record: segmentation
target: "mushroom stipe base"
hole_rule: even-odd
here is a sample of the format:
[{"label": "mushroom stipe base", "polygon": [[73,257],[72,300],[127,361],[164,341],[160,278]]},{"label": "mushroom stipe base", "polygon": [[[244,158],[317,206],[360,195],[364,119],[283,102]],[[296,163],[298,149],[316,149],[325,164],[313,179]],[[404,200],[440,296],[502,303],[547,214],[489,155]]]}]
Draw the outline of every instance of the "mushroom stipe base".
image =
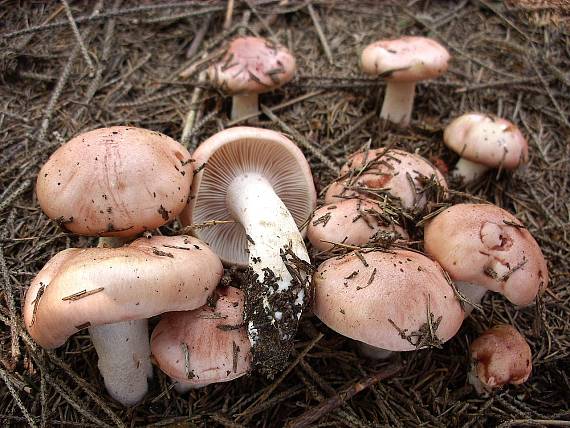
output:
[{"label": "mushroom stipe base", "polygon": [[296,333],[300,317],[305,307],[305,303],[311,299],[305,298],[303,303],[299,301],[298,296],[302,288],[306,296],[311,296],[308,278],[309,266],[291,263],[286,261],[286,256],[291,253],[286,249],[281,251],[282,256],[293,278],[288,289],[279,292],[279,278],[268,268],[263,269],[264,277],[261,281],[258,274],[250,267],[246,270],[244,292],[245,296],[244,313],[244,321],[248,329],[252,346],[252,365],[261,373],[271,379],[285,368],[294,343],[294,337]]}]

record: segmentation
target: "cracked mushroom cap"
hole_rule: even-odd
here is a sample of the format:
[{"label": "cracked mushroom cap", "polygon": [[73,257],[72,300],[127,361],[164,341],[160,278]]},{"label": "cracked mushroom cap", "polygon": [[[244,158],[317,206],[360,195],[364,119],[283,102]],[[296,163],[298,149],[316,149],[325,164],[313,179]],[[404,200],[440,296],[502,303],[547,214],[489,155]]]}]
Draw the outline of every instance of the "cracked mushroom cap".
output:
[{"label": "cracked mushroom cap", "polygon": [[[360,193],[369,198],[370,194],[360,192],[355,188],[363,188],[373,191],[383,189],[394,197],[400,199],[403,207],[409,209],[416,208],[423,209],[427,201],[423,191],[425,187],[421,177],[429,179],[433,177],[438,184],[446,191],[447,183],[441,172],[428,161],[420,155],[409,153],[404,150],[379,148],[365,152],[361,152],[351,155],[345,165],[341,169],[339,176],[348,178],[334,182],[327,191],[324,198],[325,203],[335,203],[343,199],[355,197]],[[412,178],[414,189],[410,182],[408,176]]]},{"label": "cracked mushroom cap", "polygon": [[242,224],[234,223],[226,205],[226,192],[234,179],[242,174],[255,173],[263,175],[271,184],[275,192],[289,210],[298,226],[304,224],[311,214],[316,204],[316,194],[310,168],[303,154],[297,146],[283,135],[271,130],[249,127],[234,127],[219,132],[202,143],[193,154],[198,172],[193,180],[189,204],[179,217],[183,225],[200,224],[213,220],[226,220],[231,222],[201,229],[195,229],[193,233],[198,237],[208,243],[213,250],[225,263],[248,266],[247,240]]},{"label": "cracked mushroom cap", "polygon": [[474,386],[478,393],[484,393],[501,387],[507,384],[523,384],[529,377],[532,370],[532,356],[530,347],[523,336],[513,327],[509,325],[498,325],[482,333],[470,346],[471,370],[468,376],[469,382]]},{"label": "cracked mushroom cap", "polygon": [[[315,291],[314,314],[332,329],[347,337],[361,341],[369,345],[393,351],[410,351],[431,344],[435,345],[448,340],[456,334],[463,320],[463,311],[451,287],[446,280],[439,265],[421,254],[403,250],[398,250],[391,252],[375,252],[361,253],[362,260],[354,253],[338,258],[331,258],[320,265],[313,277]],[[437,338],[429,338],[428,311],[432,314],[431,324]],[[405,330],[413,344],[401,336],[399,332]],[[418,336],[413,336],[414,332],[422,332],[423,342]]]},{"label": "cracked mushroom cap", "polygon": [[193,174],[193,168],[189,152],[176,141],[160,133],[133,127],[118,126],[109,128],[101,128],[78,135],[56,150],[39,172],[36,185],[37,196],[41,207],[45,214],[69,231],[78,235],[130,237],[146,230],[154,229],[174,219],[186,205]]},{"label": "cracked mushroom cap", "polygon": [[392,40],[382,40],[372,43],[363,50],[361,57],[361,68],[364,73],[374,76],[379,76],[391,81],[410,82],[425,80],[440,76],[447,71],[450,55],[446,48],[433,39],[413,36],[407,36]]},{"label": "cracked mushroom cap", "polygon": [[480,285],[492,291],[499,292],[516,305],[526,305],[532,302],[538,292],[544,291],[548,283],[548,272],[546,262],[538,244],[518,219],[503,209],[491,204],[457,204],[439,214],[424,227],[425,252],[439,262],[454,281],[460,281]]},{"label": "cracked mushroom cap", "polygon": [[137,239],[128,246],[117,248],[68,249],[59,253],[47,263],[34,279],[27,291],[23,311],[25,326],[36,342],[44,348],[55,348],[62,345],[69,336],[86,327],[147,318],[166,312],[195,309],[205,304],[208,297],[214,290],[224,271],[219,259],[204,243],[193,237],[185,236],[166,237],[154,235],[151,239],[143,238]]},{"label": "cracked mushroom cap", "polygon": [[396,224],[386,222],[381,216],[382,210],[376,203],[357,199],[348,199],[325,205],[315,211],[307,229],[307,236],[314,247],[319,250],[328,251],[335,246],[329,242],[353,245],[364,245],[371,241],[392,242],[398,239],[408,239],[408,234],[403,228]]},{"label": "cracked mushroom cap", "polygon": [[514,170],[520,165],[528,162],[528,143],[518,128],[510,121],[487,114],[477,113],[469,113],[456,118],[445,128],[444,139],[445,145],[463,158],[473,162],[494,168],[501,166],[507,170]]},{"label": "cracked mushroom cap", "polygon": [[257,37],[240,37],[233,40],[229,45],[226,52],[221,61],[210,66],[208,70],[208,76],[210,81],[230,95],[246,93],[263,93],[276,89],[288,82],[293,78],[296,68],[295,57],[283,46],[266,39]]},{"label": "cracked mushroom cap", "polygon": [[231,381],[249,372],[251,365],[251,347],[243,321],[244,295],[242,291],[231,286],[216,289],[217,300],[214,308],[207,305],[193,311],[179,312],[172,312],[164,315],[152,333],[151,342],[151,351],[160,369],[179,383],[196,388],[215,383]]}]

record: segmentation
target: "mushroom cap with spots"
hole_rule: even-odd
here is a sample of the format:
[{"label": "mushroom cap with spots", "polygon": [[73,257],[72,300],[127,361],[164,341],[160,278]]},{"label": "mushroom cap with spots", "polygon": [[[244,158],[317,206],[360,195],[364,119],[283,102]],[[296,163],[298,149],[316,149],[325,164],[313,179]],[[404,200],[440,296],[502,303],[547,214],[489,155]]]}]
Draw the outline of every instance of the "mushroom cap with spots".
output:
[{"label": "mushroom cap with spots", "polygon": [[290,81],[293,77],[296,69],[295,57],[283,46],[263,38],[247,36],[234,39],[229,45],[225,54],[220,61],[210,66],[208,70],[209,81],[230,95],[249,93],[264,93],[275,89]]},{"label": "mushroom cap with spots", "polygon": [[173,312],[164,315],[152,333],[151,342],[151,352],[160,369],[183,386],[195,388],[205,386],[214,383],[231,381],[249,372],[251,364],[250,345],[243,319],[244,296],[242,291],[231,286],[218,288],[214,295],[217,299],[214,307],[207,305],[193,311]]},{"label": "mushroom cap with spots", "polygon": [[69,336],[86,327],[148,318],[169,311],[196,309],[205,304],[208,297],[214,290],[224,271],[219,259],[204,243],[193,237],[185,236],[166,237],[155,236],[149,239],[145,238],[137,239],[128,246],[117,248],[68,249],[59,253],[47,263],[34,279],[27,291],[23,311],[25,325],[29,333],[39,345],[48,349],[62,346]]},{"label": "mushroom cap with spots", "polygon": [[189,152],[176,141],[160,133],[135,127],[118,126],[98,129],[78,135],[56,150],[41,169],[37,178],[36,191],[41,208],[50,218],[55,220],[67,230],[80,235],[129,237],[146,230],[154,229],[175,218],[186,205],[193,174],[193,166]]},{"label": "mushroom cap with spots", "polygon": [[395,198],[399,198],[403,207],[409,209],[423,209],[427,201],[423,191],[427,185],[421,179],[429,179],[433,177],[435,181],[443,190],[447,190],[447,182],[441,173],[426,159],[419,155],[396,149],[380,148],[352,154],[340,170],[340,177],[347,177],[334,182],[327,191],[324,198],[325,203],[334,203],[340,200],[357,196],[358,194],[370,197],[370,192],[363,192],[362,190],[374,191],[383,189]]},{"label": "mushroom cap with spots", "polygon": [[[193,181],[189,204],[179,217],[183,225],[200,224],[213,220],[233,220],[226,205],[227,191],[235,178],[245,174],[259,174],[265,178],[290,212],[298,226],[304,224],[311,214],[316,204],[316,194],[310,169],[305,157],[296,145],[283,135],[271,130],[249,127],[233,127],[217,133],[201,144],[193,154],[197,171]],[[194,230],[195,235],[209,244],[225,263],[248,266],[248,240],[242,224],[233,222]]]},{"label": "mushroom cap with spots", "polygon": [[528,161],[528,145],[525,138],[517,127],[508,120],[487,114],[479,113],[469,113],[456,118],[445,128],[444,139],[445,145],[458,154],[463,158],[472,162],[493,168],[501,167],[507,170],[512,170]]},{"label": "mushroom cap with spots", "polygon": [[[315,291],[314,314],[332,329],[347,337],[358,340],[372,346],[393,351],[407,351],[447,341],[456,334],[463,320],[463,311],[440,267],[437,263],[418,253],[404,250],[398,250],[391,252],[375,252],[361,253],[362,260],[355,252],[340,258],[331,258],[320,265],[314,276],[313,282]],[[436,337],[428,337],[430,322]],[[400,335],[405,330],[413,344]],[[424,332],[423,338],[413,336],[414,332]],[[434,315],[428,318],[428,312]]]},{"label": "mushroom cap with spots", "polygon": [[315,249],[327,251],[333,248],[335,243],[341,243],[351,245],[364,245],[371,241],[392,242],[398,239],[408,239],[408,234],[402,227],[394,223],[389,223],[381,218],[382,210],[377,203],[355,199],[347,199],[322,206],[316,210],[307,228],[307,236]]},{"label": "mushroom cap with spots", "polygon": [[369,75],[380,76],[390,81],[412,82],[434,78],[439,76],[447,71],[450,55],[446,48],[433,39],[413,36],[406,36],[397,39],[376,41],[365,48],[361,56],[361,65],[362,71]]},{"label": "mushroom cap with spots", "polygon": [[452,280],[474,284],[502,294],[515,305],[526,305],[532,302],[538,292],[544,291],[548,283],[548,272],[546,262],[541,250],[536,241],[516,217],[499,207],[489,204],[459,204],[446,209],[426,224],[424,236],[426,253],[438,261],[449,274]]},{"label": "mushroom cap with spots", "polygon": [[471,370],[468,376],[469,381],[476,389],[478,393],[486,393],[508,384],[522,384],[528,379],[532,371],[532,355],[530,347],[524,337],[511,325],[497,325],[481,334],[470,346]]}]

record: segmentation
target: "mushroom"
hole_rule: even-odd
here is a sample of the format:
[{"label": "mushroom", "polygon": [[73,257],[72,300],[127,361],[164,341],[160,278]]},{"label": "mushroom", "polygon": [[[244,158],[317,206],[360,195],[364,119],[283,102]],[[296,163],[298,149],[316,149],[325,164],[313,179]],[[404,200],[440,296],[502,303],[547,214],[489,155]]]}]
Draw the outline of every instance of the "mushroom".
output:
[{"label": "mushroom", "polygon": [[513,170],[528,161],[528,143],[518,128],[508,120],[481,113],[469,113],[456,118],[444,130],[444,141],[446,146],[458,154],[461,158],[451,174],[462,177],[464,182],[474,181],[491,168],[501,168],[507,170]]},{"label": "mushroom", "polygon": [[154,229],[174,219],[186,205],[193,174],[192,160],[188,151],[176,141],[160,133],[135,127],[117,126],[109,128],[101,128],[78,135],[56,150],[40,170],[37,180],[36,190],[39,203],[44,213],[67,231],[80,235],[130,238],[146,230]]},{"label": "mushroom", "polygon": [[295,57],[283,46],[266,39],[258,37],[240,37],[233,40],[229,45],[222,59],[208,68],[208,78],[214,85],[233,97],[232,111],[231,116],[232,120],[251,115],[257,116],[259,112],[258,94],[271,91],[280,87],[292,79],[296,69]]},{"label": "mushroom", "polygon": [[360,346],[367,356],[384,358],[390,351],[409,351],[430,346],[439,346],[456,334],[463,320],[463,311],[439,265],[421,254],[405,250],[396,250],[388,252],[351,253],[340,258],[332,258],[321,264],[314,275],[313,282],[315,289],[314,314],[330,328],[347,337],[363,342]]},{"label": "mushroom", "polygon": [[512,326],[503,324],[494,327],[482,333],[470,346],[471,369],[468,375],[468,381],[476,390],[480,394],[486,394],[507,384],[523,384],[529,377],[532,370],[532,356],[530,347],[523,336]]},{"label": "mushroom", "polygon": [[[484,294],[489,290],[501,293],[510,301],[517,305],[526,305],[532,302],[537,293],[544,291],[548,283],[548,272],[546,262],[538,244],[520,221],[510,213],[494,205],[488,204],[458,204],[447,209],[428,222],[425,227],[424,236],[426,253],[435,259],[448,273],[461,293],[466,294],[469,300],[476,304],[480,302]],[[472,308],[468,308],[467,313],[471,312]]]},{"label": "mushroom", "polygon": [[441,44],[432,39],[423,37],[406,36],[392,40],[381,40],[367,46],[362,53],[361,60],[361,68],[364,73],[374,76],[386,78],[387,82],[385,97],[380,117],[404,127],[409,126],[413,104],[416,82],[438,77],[447,71],[450,54]]},{"label": "mushroom", "polygon": [[319,250],[326,251],[332,249],[335,243],[341,243],[351,245],[362,245],[372,241],[377,241],[387,243],[393,242],[400,238],[408,240],[408,234],[402,227],[386,219],[387,215],[383,214],[382,209],[377,203],[355,199],[348,199],[325,205],[315,211],[312,218],[307,227],[307,236],[314,247]]},{"label": "mushroom", "polygon": [[251,363],[250,345],[243,319],[244,297],[242,290],[230,286],[218,288],[214,295],[217,299],[212,306],[206,305],[196,310],[183,312],[171,312],[164,315],[154,330],[151,339],[151,352],[159,368],[176,382],[174,387],[181,393],[193,388],[199,388],[214,383],[231,381],[249,372]]},{"label": "mushroom", "polygon": [[34,279],[27,291],[23,311],[25,326],[34,340],[43,348],[55,348],[63,345],[69,336],[88,326],[99,358],[99,367],[110,395],[124,405],[132,405],[141,400],[147,391],[147,378],[152,376],[149,342],[146,319],[164,312],[195,309],[205,304],[208,296],[213,292],[223,273],[223,267],[217,256],[203,243],[196,238],[185,236],[168,237],[156,236],[149,238],[141,238],[124,247],[110,248],[68,249],[59,253],[47,263]]},{"label": "mushroom", "polygon": [[371,197],[383,193],[399,199],[403,207],[410,210],[423,210],[427,202],[426,193],[430,179],[445,191],[447,187],[446,181],[442,174],[427,160],[419,155],[396,149],[379,148],[353,154],[341,169],[339,178],[328,189],[324,198],[325,203],[335,203],[342,199],[351,198],[361,195]]},{"label": "mushroom", "polygon": [[248,282],[245,289],[245,320],[252,345],[253,363],[264,373],[270,376],[285,365],[291,349],[298,322],[306,302],[307,291],[310,286],[309,258],[298,225],[304,224],[311,214],[316,204],[316,194],[309,166],[301,151],[286,137],[274,131],[249,127],[234,127],[217,133],[201,144],[194,153],[198,173],[194,177],[189,205],[179,218],[184,225],[201,224],[214,220],[226,223],[207,228],[195,228],[193,233],[208,243],[225,263],[248,267]]}]

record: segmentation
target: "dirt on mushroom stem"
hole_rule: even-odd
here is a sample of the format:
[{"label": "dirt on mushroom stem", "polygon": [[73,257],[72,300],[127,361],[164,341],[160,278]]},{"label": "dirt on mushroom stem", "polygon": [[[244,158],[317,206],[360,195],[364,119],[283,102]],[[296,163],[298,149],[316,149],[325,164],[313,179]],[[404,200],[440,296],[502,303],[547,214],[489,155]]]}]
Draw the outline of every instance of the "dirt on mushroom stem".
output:
[{"label": "dirt on mushroom stem", "polygon": [[304,309],[310,305],[312,293],[310,278],[314,270],[313,266],[307,262],[297,257],[288,246],[279,251],[283,260],[292,278],[289,287],[279,292],[279,279],[270,268],[263,269],[264,275],[262,279],[251,266],[246,269],[243,291],[245,295],[244,314],[244,320],[253,339],[252,344],[252,359],[254,367],[261,373],[270,378],[282,371],[288,363],[288,358],[293,348],[294,340],[300,318]]}]

